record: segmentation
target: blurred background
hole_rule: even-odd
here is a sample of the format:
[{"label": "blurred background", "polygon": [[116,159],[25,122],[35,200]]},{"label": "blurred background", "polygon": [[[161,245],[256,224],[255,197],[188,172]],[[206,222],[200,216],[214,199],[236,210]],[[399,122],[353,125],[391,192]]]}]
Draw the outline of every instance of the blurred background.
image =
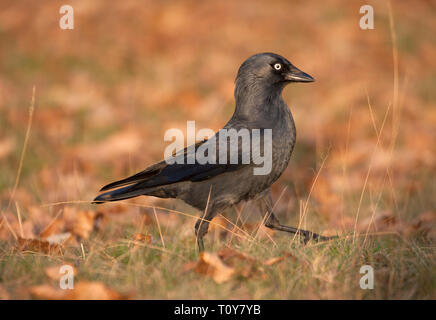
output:
[{"label": "blurred background", "polygon": [[[278,53],[315,78],[315,84],[292,84],[284,90],[284,97],[293,112],[297,128],[297,143],[289,167],[273,188],[277,214],[282,220],[331,234],[352,232],[356,224],[357,230],[379,232],[390,230],[406,235],[420,230],[435,240],[436,173],[436,38],[435,1],[392,1],[391,11],[388,1],[337,1],[317,2],[276,0],[270,1],[96,1],[74,0],[69,3],[74,9],[74,30],[61,30],[59,9],[65,1],[14,1],[0,0],[0,200],[2,210],[12,227],[19,233],[15,202],[19,205],[24,224],[24,238],[37,237],[63,206],[41,206],[64,201],[92,200],[102,185],[131,174],[162,158],[167,142],[163,141],[164,132],[171,127],[186,130],[186,120],[195,120],[197,128],[220,129],[231,116],[234,108],[233,89],[237,69],[246,58],[255,53],[268,51]],[[8,206],[16,178],[26,131],[33,85],[36,87],[35,108],[30,135],[19,182],[12,204]],[[359,7],[368,3],[374,7],[374,30],[361,30]],[[133,201],[196,212],[180,202],[147,197]],[[4,240],[11,236],[5,225],[1,224],[0,235]],[[309,196],[308,212],[300,218],[301,206]],[[89,204],[71,204],[70,207],[97,210]],[[185,227],[193,230],[193,219]]]}]

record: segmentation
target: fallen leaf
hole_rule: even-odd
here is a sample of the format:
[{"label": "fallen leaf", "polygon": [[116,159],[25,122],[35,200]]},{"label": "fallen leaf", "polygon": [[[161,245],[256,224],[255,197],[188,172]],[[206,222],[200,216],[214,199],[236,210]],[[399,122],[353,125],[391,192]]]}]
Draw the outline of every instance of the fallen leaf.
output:
[{"label": "fallen leaf", "polygon": [[280,257],[274,257],[267,260],[262,263],[265,265],[270,266],[282,261],[286,258],[282,256],[278,256]]},{"label": "fallen leaf", "polygon": [[127,299],[127,296],[121,295],[114,290],[108,287],[104,283],[98,282],[88,282],[84,281],[78,283],[74,285],[74,289],[70,290],[69,289],[63,290],[46,284],[44,285],[35,286],[30,288],[30,292],[33,297],[37,299],[58,300],[114,300]]},{"label": "fallen leaf", "polygon": [[206,252],[201,252],[200,255],[200,259],[197,264],[195,268],[195,272],[209,276],[211,276],[216,283],[220,284],[229,280],[234,275],[235,271],[232,267],[230,267],[223,263],[217,254]]},{"label": "fallen leaf", "polygon": [[24,239],[20,237],[18,237],[18,244],[17,248],[21,251],[42,252],[46,254],[59,255],[63,254],[62,249],[62,245],[60,244],[52,244],[48,241],[39,239]]},{"label": "fallen leaf", "polygon": [[127,297],[120,294],[114,290],[108,287],[104,283],[98,282],[80,282],[75,285],[73,290],[69,291],[63,299],[70,300],[115,300],[126,299]]},{"label": "fallen leaf", "polygon": [[66,294],[65,290],[62,290],[58,288],[54,288],[53,286],[46,284],[42,285],[40,285],[31,287],[29,291],[32,296],[37,299],[52,300],[59,300],[63,299],[67,295]]},{"label": "fallen leaf", "polygon": [[237,258],[241,260],[247,260],[251,262],[255,261],[256,260],[245,253],[244,253],[231,248],[226,247],[222,249],[221,249],[217,252],[218,256],[225,262],[227,263],[235,259],[233,258]]},{"label": "fallen leaf", "polygon": [[49,237],[50,236],[54,234],[58,234],[63,232],[65,228],[65,221],[62,219],[55,219],[46,226],[44,230],[40,233],[40,237],[43,238]]},{"label": "fallen leaf", "polygon": [[184,265],[182,269],[181,274],[183,274],[191,271],[195,269],[198,263],[197,261],[189,261],[188,263],[184,264]]},{"label": "fallen leaf", "polygon": [[227,248],[220,249],[217,254],[224,262],[235,269],[235,275],[240,276],[244,278],[249,278],[260,275],[260,276],[264,277],[265,275],[263,268],[259,267],[259,263],[254,258],[243,252],[231,248],[225,247]]},{"label": "fallen leaf", "polygon": [[110,214],[118,214],[125,213],[129,208],[130,207],[123,203],[116,204],[109,206],[105,206],[97,210],[97,214],[107,215]]},{"label": "fallen leaf", "polygon": [[90,210],[84,211],[79,211],[73,223],[72,229],[72,233],[81,238],[87,239],[90,235],[93,230],[98,228],[99,223],[102,215]]},{"label": "fallen leaf", "polygon": [[4,239],[7,240],[11,239],[15,239],[15,235],[14,237],[13,234],[20,236],[23,238],[35,238],[34,230],[35,226],[33,222],[29,218],[20,224],[18,219],[16,215],[10,212],[5,212],[0,218],[0,239]]},{"label": "fallen leaf", "polygon": [[[263,268],[259,266],[256,260],[252,257],[244,253],[227,247],[220,250],[216,254],[206,253],[205,257],[200,256],[200,260],[198,262],[194,261],[189,262],[184,265],[181,274],[194,270],[199,273],[206,274],[210,276],[215,276],[218,278],[213,280],[219,283],[229,280],[225,277],[239,277],[248,278],[260,275],[264,278],[265,274]],[[220,278],[222,276],[224,280]]]},{"label": "fallen leaf", "polygon": [[276,257],[271,258],[263,262],[263,264],[267,266],[271,266],[278,263],[283,261],[288,258],[290,258],[294,261],[296,261],[296,259],[292,254],[288,253],[284,253],[284,255]]},{"label": "fallen leaf", "polygon": [[144,242],[148,244],[152,244],[152,236],[150,235],[145,235],[141,233],[135,233],[132,240],[140,242]]}]

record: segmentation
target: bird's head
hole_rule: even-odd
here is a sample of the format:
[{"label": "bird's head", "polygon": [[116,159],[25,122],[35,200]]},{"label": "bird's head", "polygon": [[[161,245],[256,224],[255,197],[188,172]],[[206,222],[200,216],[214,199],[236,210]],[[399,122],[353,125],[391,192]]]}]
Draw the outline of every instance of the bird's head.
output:
[{"label": "bird's head", "polygon": [[236,84],[241,83],[250,86],[277,87],[283,88],[287,84],[291,82],[312,82],[315,80],[310,75],[300,70],[282,56],[272,53],[260,53],[254,55],[249,58],[240,66],[236,79]]}]

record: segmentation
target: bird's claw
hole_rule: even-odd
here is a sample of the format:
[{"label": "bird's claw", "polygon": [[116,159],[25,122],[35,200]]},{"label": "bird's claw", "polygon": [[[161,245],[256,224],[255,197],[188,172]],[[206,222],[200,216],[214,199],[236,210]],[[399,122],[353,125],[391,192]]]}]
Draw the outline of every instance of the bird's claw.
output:
[{"label": "bird's claw", "polygon": [[305,232],[304,234],[303,232],[304,238],[304,244],[307,244],[311,239],[316,241],[318,242],[323,241],[327,241],[338,238],[337,236],[332,236],[328,237],[320,235],[315,233],[309,232]]}]

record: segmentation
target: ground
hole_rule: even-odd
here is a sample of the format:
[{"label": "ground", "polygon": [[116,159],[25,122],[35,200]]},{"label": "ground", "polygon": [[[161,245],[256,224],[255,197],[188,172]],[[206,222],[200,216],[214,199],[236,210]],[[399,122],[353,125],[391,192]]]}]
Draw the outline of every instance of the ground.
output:
[{"label": "ground", "polygon": [[[367,1],[374,9],[374,30],[360,30],[360,4],[342,0],[326,3],[277,1],[173,1],[125,1],[108,4],[103,1],[74,1],[74,30],[59,29],[61,1],[45,1],[43,5],[26,1],[1,1],[0,10],[0,299],[54,298],[239,299],[434,299],[436,295],[436,178],[435,35],[434,5],[430,2],[413,3],[388,1]],[[196,120],[196,128],[220,129],[229,119],[234,108],[233,83],[238,67],[251,54],[266,51],[279,53],[316,79],[316,83],[291,85],[283,94],[294,115],[297,128],[297,143],[289,167],[272,188],[276,214],[283,223],[339,237],[331,242],[302,244],[296,237],[262,228],[260,214],[249,204],[241,204],[214,219],[205,243],[208,252],[199,257],[195,246],[194,223],[200,213],[179,201],[144,197],[117,204],[94,205],[90,203],[102,185],[134,173],[161,159],[168,143],[163,138],[167,128],[186,129],[186,120]],[[59,266],[73,265],[75,290],[59,289]],[[366,264],[374,269],[374,289],[362,289],[360,268]]]}]

